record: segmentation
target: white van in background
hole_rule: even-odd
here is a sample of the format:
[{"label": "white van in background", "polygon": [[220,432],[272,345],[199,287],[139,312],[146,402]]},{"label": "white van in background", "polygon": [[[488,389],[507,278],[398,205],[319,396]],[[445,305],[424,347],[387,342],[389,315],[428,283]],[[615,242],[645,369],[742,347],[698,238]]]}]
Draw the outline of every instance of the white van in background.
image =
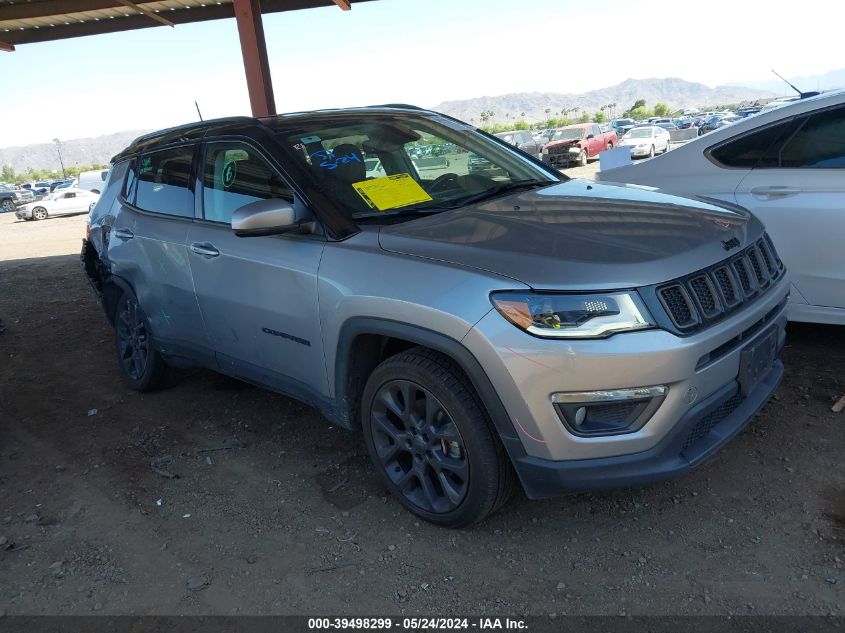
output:
[{"label": "white van in background", "polygon": [[108,174],[108,169],[101,169],[103,170],[84,171],[79,174],[77,188],[87,190],[99,194],[104,190],[106,178]]}]

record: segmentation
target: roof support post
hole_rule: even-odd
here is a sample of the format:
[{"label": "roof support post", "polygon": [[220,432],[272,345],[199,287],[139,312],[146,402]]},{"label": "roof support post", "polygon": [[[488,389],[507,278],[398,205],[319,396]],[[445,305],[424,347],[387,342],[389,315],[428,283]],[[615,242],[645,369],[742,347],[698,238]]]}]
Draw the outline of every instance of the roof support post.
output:
[{"label": "roof support post", "polygon": [[276,110],[262,20],[260,0],[234,0],[234,6],[243,57],[249,97],[253,116],[258,117],[276,115]]}]

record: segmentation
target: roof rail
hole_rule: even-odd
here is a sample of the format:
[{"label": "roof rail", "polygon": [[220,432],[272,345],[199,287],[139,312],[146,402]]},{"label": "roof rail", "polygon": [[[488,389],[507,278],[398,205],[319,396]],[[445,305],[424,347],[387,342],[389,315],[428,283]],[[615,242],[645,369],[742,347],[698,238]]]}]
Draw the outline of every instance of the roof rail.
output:
[{"label": "roof rail", "polygon": [[415,105],[410,104],[396,103],[389,103],[391,104],[386,104],[372,105],[367,107],[379,107],[398,108],[418,110],[424,110],[426,109]]},{"label": "roof rail", "polygon": [[253,122],[254,118],[243,116],[234,116],[193,122],[158,130],[144,134],[134,139],[128,146],[131,147],[138,143],[158,137],[177,132],[185,132],[224,123]]}]

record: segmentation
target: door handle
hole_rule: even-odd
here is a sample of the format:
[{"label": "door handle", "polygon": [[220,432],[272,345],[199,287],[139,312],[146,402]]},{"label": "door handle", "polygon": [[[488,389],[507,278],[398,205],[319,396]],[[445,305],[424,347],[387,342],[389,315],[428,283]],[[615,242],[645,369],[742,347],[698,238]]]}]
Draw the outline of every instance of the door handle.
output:
[{"label": "door handle", "polygon": [[129,240],[133,238],[134,234],[130,229],[121,228],[114,230],[114,236],[120,239],[125,240]]},{"label": "door handle", "polygon": [[191,251],[206,258],[210,258],[219,256],[219,250],[215,248],[212,244],[206,243],[193,243],[190,247]]},{"label": "door handle", "polygon": [[802,189],[797,187],[783,186],[763,186],[752,188],[750,191],[753,195],[770,197],[789,196],[798,194],[802,192]]}]

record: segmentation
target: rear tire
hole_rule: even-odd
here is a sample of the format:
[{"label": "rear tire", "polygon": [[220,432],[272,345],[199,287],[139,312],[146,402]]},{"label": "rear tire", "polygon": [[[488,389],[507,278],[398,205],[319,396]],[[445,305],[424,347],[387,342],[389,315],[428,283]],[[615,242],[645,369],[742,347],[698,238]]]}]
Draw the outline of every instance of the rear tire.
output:
[{"label": "rear tire", "polygon": [[117,359],[125,380],[130,388],[142,393],[164,387],[170,375],[170,369],[159,352],[154,348],[151,331],[145,314],[132,293],[124,292],[117,304],[115,311],[115,338]]},{"label": "rear tire", "polygon": [[470,383],[458,366],[447,356],[418,346],[383,361],[373,372],[365,385],[362,401],[362,423],[367,449],[384,484],[394,497],[409,511],[436,525],[453,528],[463,527],[483,520],[503,505],[515,490],[515,475],[502,445]]},{"label": "rear tire", "polygon": [[608,142],[606,151],[610,151],[613,150],[614,146],[615,145],[611,142]]},{"label": "rear tire", "polygon": [[15,206],[14,202],[10,199],[4,199],[2,202],[2,206],[3,212],[10,212],[14,210]]}]

